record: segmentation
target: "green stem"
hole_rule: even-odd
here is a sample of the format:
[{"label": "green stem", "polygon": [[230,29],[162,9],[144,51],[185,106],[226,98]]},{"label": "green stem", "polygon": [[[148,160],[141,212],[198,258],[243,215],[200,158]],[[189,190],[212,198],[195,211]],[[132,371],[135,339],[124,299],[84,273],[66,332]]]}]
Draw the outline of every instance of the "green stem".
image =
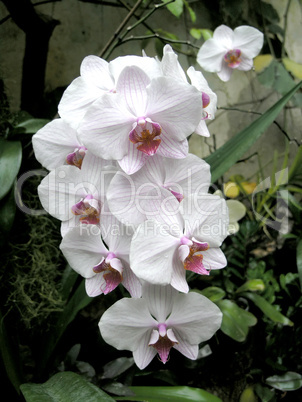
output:
[{"label": "green stem", "polygon": [[281,53],[281,57],[284,58],[285,56],[285,46],[286,34],[288,21],[287,19],[290,6],[292,0],[288,0],[288,1],[284,16],[284,35],[282,44]]}]

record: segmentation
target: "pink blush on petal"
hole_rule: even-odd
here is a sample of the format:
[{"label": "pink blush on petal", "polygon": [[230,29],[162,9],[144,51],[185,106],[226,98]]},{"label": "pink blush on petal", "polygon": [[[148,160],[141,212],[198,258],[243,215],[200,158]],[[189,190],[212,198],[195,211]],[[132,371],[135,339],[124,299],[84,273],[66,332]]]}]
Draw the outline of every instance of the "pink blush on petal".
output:
[{"label": "pink blush on petal", "polygon": [[241,62],[240,55],[241,57],[241,51],[238,49],[233,49],[235,50],[230,50],[224,55],[224,59],[225,61],[228,65],[228,67],[233,68],[234,68],[238,67]]}]

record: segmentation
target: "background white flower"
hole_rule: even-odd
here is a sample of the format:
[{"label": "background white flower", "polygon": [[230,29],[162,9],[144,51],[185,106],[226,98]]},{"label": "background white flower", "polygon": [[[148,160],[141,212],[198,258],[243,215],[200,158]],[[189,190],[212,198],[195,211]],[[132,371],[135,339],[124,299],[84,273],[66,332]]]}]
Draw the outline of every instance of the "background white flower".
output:
[{"label": "background white flower", "polygon": [[248,26],[240,26],[233,30],[223,24],[214,30],[213,38],[208,39],[201,47],[197,55],[197,61],[204,70],[211,72],[216,72],[222,81],[227,81],[230,79],[233,69],[247,71],[253,68],[253,58],[258,55],[263,45],[263,35],[258,29]]}]

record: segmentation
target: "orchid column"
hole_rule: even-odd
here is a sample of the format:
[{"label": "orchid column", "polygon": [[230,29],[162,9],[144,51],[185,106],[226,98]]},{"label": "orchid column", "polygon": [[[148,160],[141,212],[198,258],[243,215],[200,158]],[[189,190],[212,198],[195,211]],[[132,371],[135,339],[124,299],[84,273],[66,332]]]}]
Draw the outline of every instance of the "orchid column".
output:
[{"label": "orchid column", "polygon": [[221,314],[218,308],[206,298],[196,293],[190,293],[185,272],[190,271],[200,275],[209,275],[211,270],[223,268],[227,263],[220,246],[227,234],[228,214],[225,202],[221,197],[209,194],[210,172],[208,164],[195,156],[189,154],[187,137],[193,133],[209,136],[205,120],[214,118],[216,107],[216,95],[212,92],[202,74],[190,67],[188,71],[189,82],[171,47],[166,45],[163,59],[133,56],[119,57],[109,63],[95,56],[86,57],[81,66],[81,76],[75,79],[66,90],[59,105],[60,117],[47,125],[32,138],[37,159],[50,171],[39,186],[39,194],[43,207],[51,214],[62,221],[61,231],[62,239],[60,248],[72,268],[85,278],[87,294],[93,297],[112,292],[119,285],[123,285],[131,297],[122,299],[106,311],[100,322],[101,333],[106,341],[119,349],[132,350],[138,367],[143,369],[157,353],[164,364],[167,360],[171,349],[176,349],[190,359],[197,359],[198,343],[210,338],[220,326]]}]

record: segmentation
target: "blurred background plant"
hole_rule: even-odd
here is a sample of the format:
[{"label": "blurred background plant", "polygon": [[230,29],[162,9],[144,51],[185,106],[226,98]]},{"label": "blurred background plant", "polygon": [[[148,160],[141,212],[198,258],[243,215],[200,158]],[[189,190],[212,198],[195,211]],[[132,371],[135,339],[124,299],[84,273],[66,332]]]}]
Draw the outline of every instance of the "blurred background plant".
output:
[{"label": "blurred background plant", "polygon": [[[142,400],[161,401],[168,396],[176,401],[290,401],[300,401],[302,340],[301,308],[302,270],[302,181],[301,114],[302,94],[298,82],[302,77],[302,65],[293,59],[293,47],[288,33],[295,9],[301,10],[301,1],[287,0],[280,22],[280,5],[273,2],[216,0],[212,1],[127,1],[78,0],[82,7],[94,7],[93,11],[111,9],[118,10],[120,23],[107,25],[102,49],[84,47],[77,53],[74,74],[65,83],[49,90],[47,78],[59,60],[49,54],[53,35],[61,27],[66,36],[70,25],[53,13],[58,1],[2,0],[1,10],[5,13],[0,26],[5,29],[6,24],[15,24],[25,35],[22,74],[19,84],[20,103],[11,92],[5,62],[2,67],[0,132],[0,241],[2,260],[0,272],[1,318],[0,335],[2,392],[7,392],[11,400],[46,401],[49,395],[76,401]],[[58,103],[65,88],[79,73],[80,60],[90,52],[109,60],[121,54],[130,54],[134,43],[149,54],[161,57],[163,47],[167,42],[178,52],[182,62],[196,66],[196,54],[202,43],[212,36],[213,31],[220,23],[233,27],[246,24],[260,29],[266,35],[262,54],[255,59],[255,71],[244,74],[245,88],[237,73],[228,84],[223,84],[209,74],[204,75],[218,95],[218,110],[216,119],[210,122],[211,139],[190,137],[190,151],[206,159],[211,166],[213,187],[230,201],[236,201],[233,223],[235,228],[223,245],[228,262],[228,267],[220,271],[212,271],[210,277],[188,276],[190,287],[216,303],[223,312],[222,329],[208,342],[200,347],[199,359],[190,362],[178,353],[171,353],[171,360],[164,366],[155,359],[144,372],[137,369],[129,352],[120,352],[105,344],[100,335],[97,325],[102,313],[119,298],[127,295],[124,289],[92,299],[87,296],[81,279],[65,262],[59,251],[60,238],[58,221],[42,212],[36,189],[42,177],[47,173],[34,158],[30,137],[46,123],[56,116]],[[220,137],[216,134],[226,123],[219,124],[227,113],[231,122],[229,133]],[[237,84],[242,89],[237,103],[229,96]],[[279,143],[272,142],[266,131],[273,126]],[[83,33],[88,24],[85,20],[78,23],[77,30]],[[270,152],[262,154],[259,149],[265,141]],[[41,6],[46,7],[53,12],[46,15],[39,11]],[[7,29],[7,44],[12,47],[12,40]],[[27,208],[37,212],[24,213]],[[254,96],[259,89],[261,96]],[[282,121],[276,119],[282,113]]]}]

